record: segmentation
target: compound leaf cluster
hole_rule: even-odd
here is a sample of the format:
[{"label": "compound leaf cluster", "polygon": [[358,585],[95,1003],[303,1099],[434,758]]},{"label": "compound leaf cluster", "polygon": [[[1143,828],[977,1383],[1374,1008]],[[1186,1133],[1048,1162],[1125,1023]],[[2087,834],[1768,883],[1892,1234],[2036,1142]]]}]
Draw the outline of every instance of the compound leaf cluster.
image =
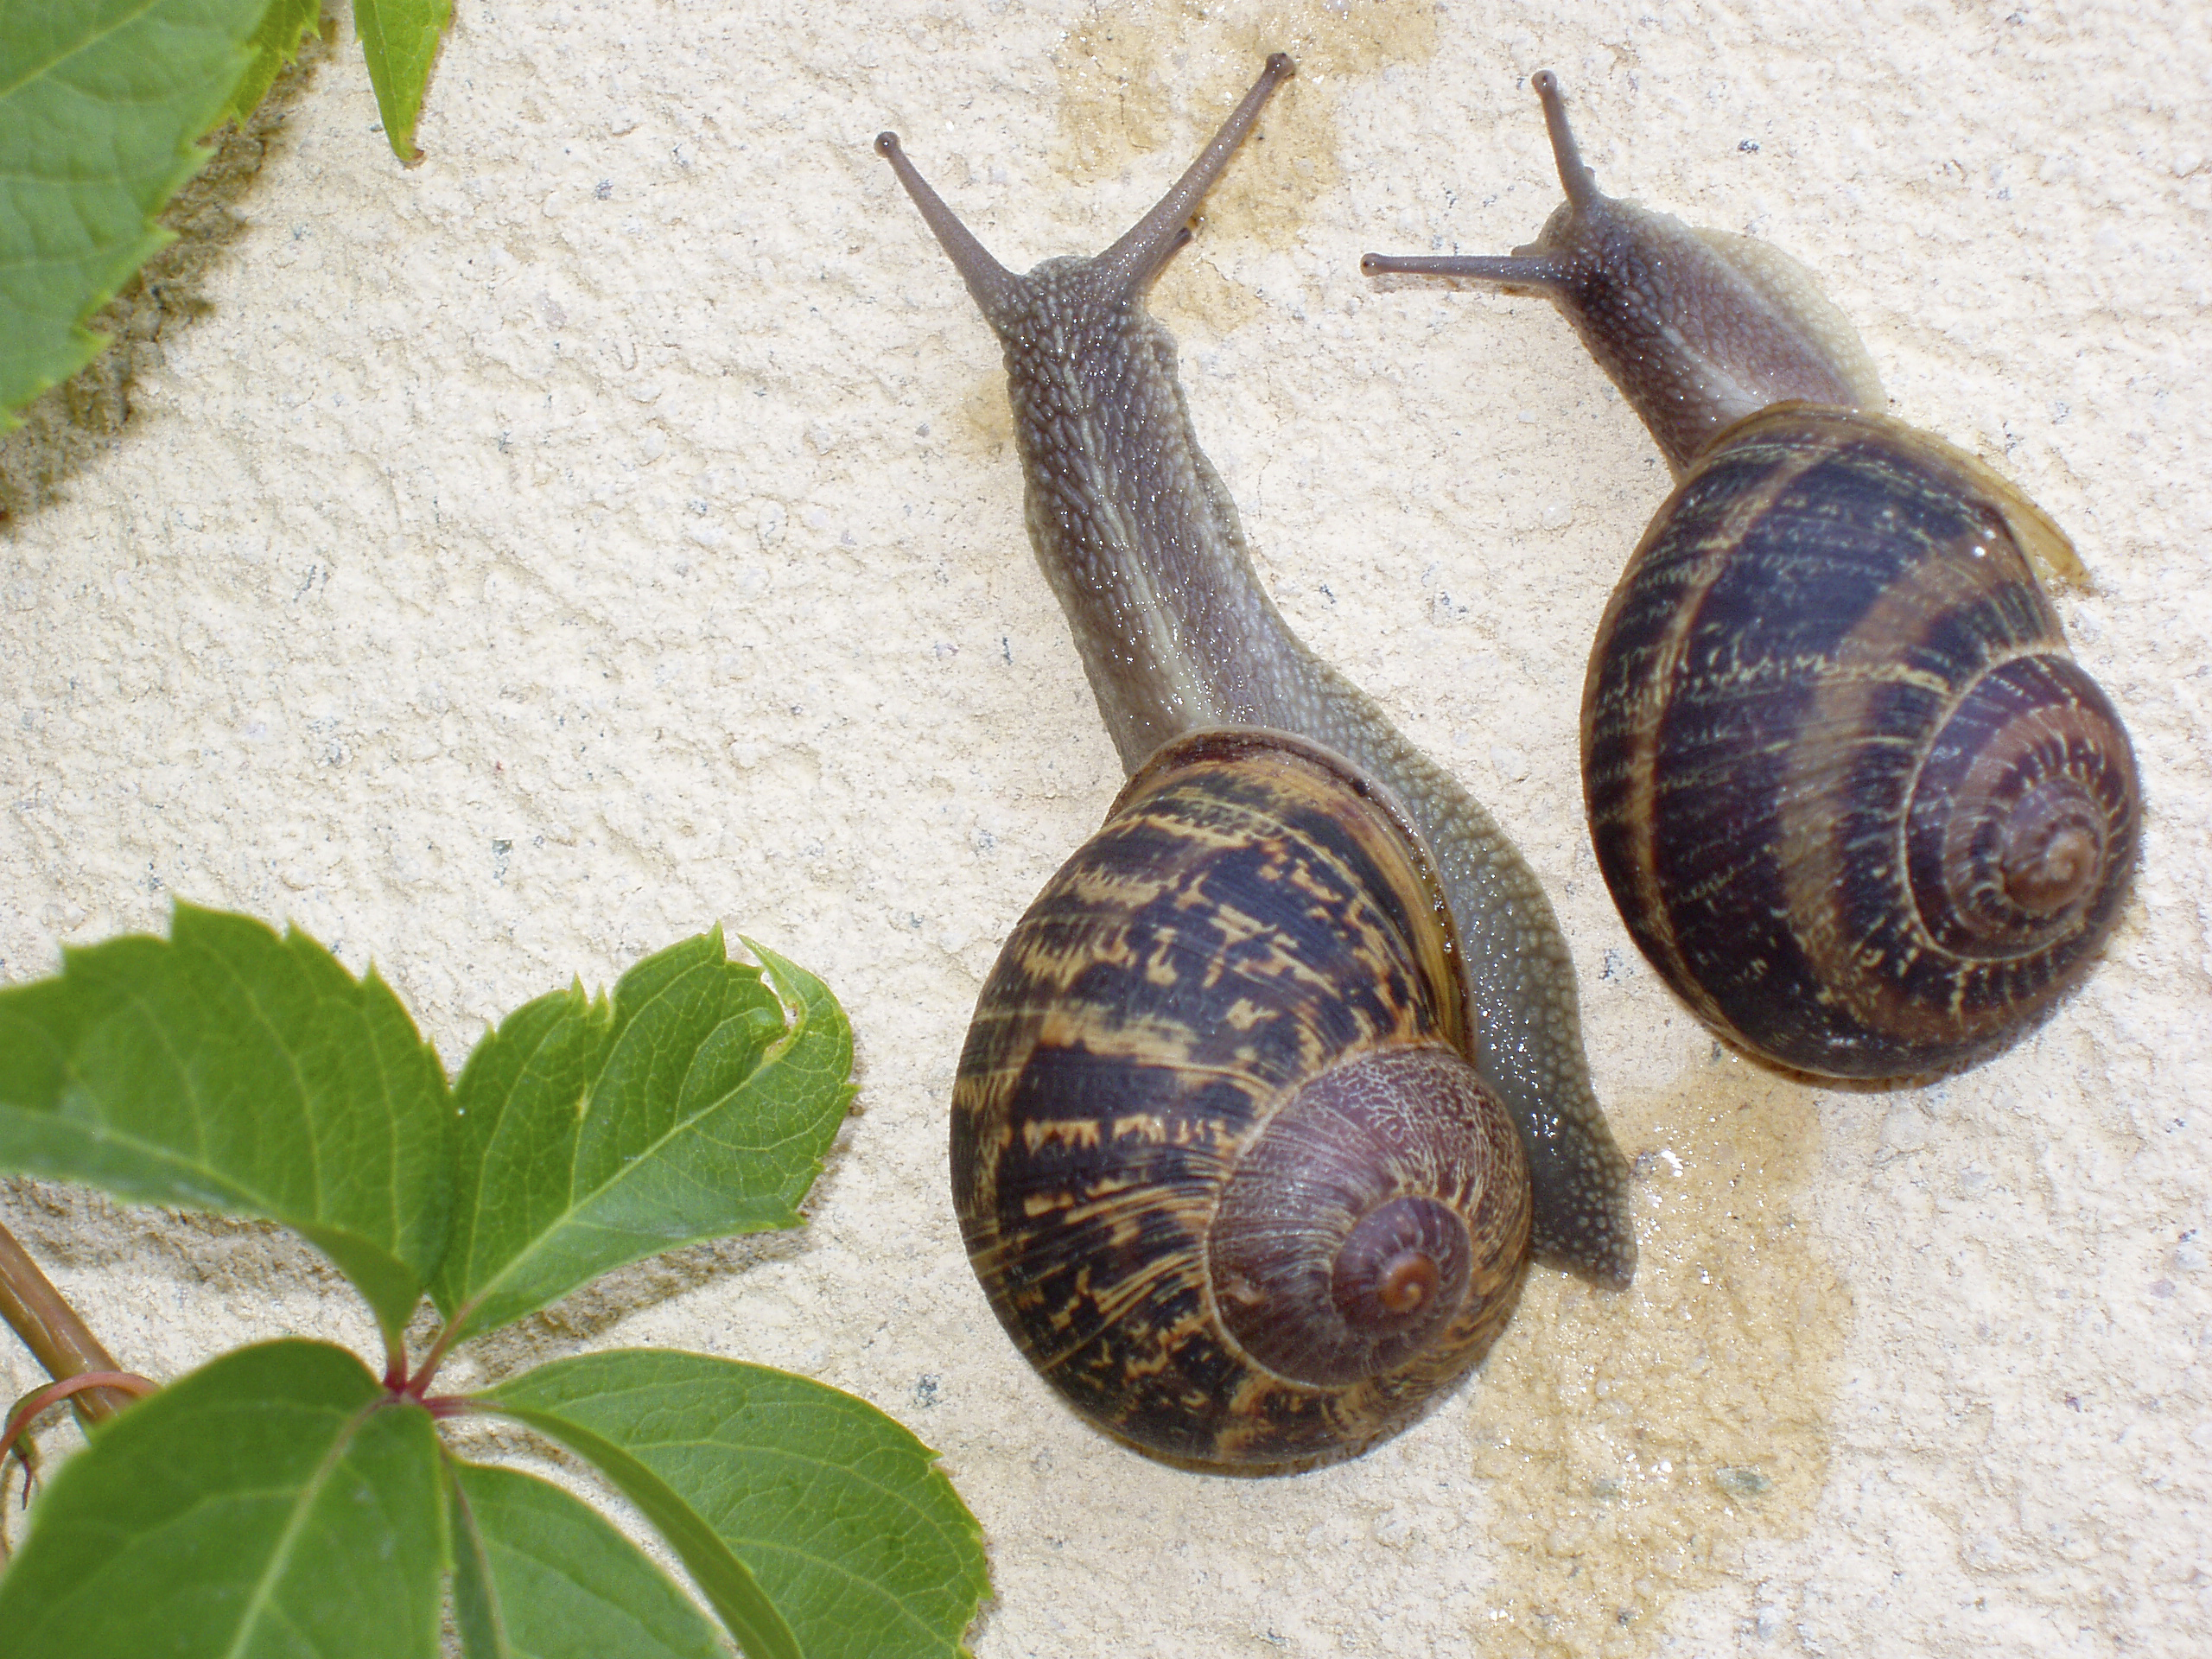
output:
[{"label": "compound leaf cluster", "polygon": [[[100,1427],[39,1498],[24,1545],[0,1584],[7,1654],[285,1654],[428,1659],[440,1649],[442,1607],[467,1656],[716,1654],[727,1632],[752,1659],[952,1656],[987,1587],[978,1528],[923,1445],[871,1405],[809,1379],[700,1354],[612,1351],[559,1360],[465,1397],[429,1393],[437,1362],[455,1342],[521,1319],[613,1267],[692,1241],[791,1225],[852,1096],[850,1027],[818,979],[755,944],[762,969],[728,961],[718,930],[647,957],[597,997],[575,986],[530,1002],[485,1035],[453,1085],[402,1006],[373,970],[357,980],[313,940],[241,917],[178,905],[168,940],[132,937],[67,953],[58,976],[0,991],[0,1167],[87,1183],[124,1198],[261,1217],[294,1228],[324,1250],[376,1311],[389,1350],[384,1377],[341,1349],[287,1338],[226,1354]],[[580,1498],[531,1475],[465,1461],[442,1441],[439,1418],[504,1415],[568,1447],[632,1503],[682,1562],[705,1608]],[[427,1363],[409,1376],[402,1333],[426,1295],[446,1318]]]}]

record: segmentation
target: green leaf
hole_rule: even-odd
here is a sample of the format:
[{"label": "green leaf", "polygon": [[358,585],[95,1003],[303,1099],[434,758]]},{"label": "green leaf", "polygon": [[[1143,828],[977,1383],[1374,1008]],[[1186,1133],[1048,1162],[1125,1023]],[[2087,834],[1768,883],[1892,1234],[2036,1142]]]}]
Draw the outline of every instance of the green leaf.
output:
[{"label": "green leaf", "polygon": [[354,0],[354,21],[386,134],[394,153],[404,162],[412,163],[420,155],[413,142],[414,133],[441,39],[450,21],[452,0]]},{"label": "green leaf", "polygon": [[821,982],[751,942],[767,972],[728,961],[719,930],[663,950],[629,970],[608,998],[588,999],[579,985],[528,1003],[478,1044],[454,1088],[456,1188],[452,1244],[430,1291],[457,1339],[520,1319],[610,1268],[692,1241],[798,1224],[798,1204],[818,1172],[850,1098],[851,1033],[843,1014]]},{"label": "green leaf", "polygon": [[726,1650],[715,1627],[660,1568],[592,1509],[559,1488],[525,1473],[456,1461],[450,1462],[455,1567],[454,1602],[465,1659],[721,1659]]},{"label": "green leaf", "polygon": [[[922,1443],[868,1403],[801,1376],[697,1355],[632,1350],[585,1356],[547,1365],[487,1391],[475,1403],[528,1423],[595,1464],[667,1533],[666,1522],[632,1488],[644,1477],[706,1528],[745,1565],[810,1659],[903,1659],[953,1656],[988,1586],[979,1529]],[[754,1645],[737,1623],[730,1625],[753,1659],[784,1649]],[[684,1544],[671,1533],[671,1542],[690,1565]]]},{"label": "green leaf", "polygon": [[429,1659],[438,1652],[440,1581],[448,1553],[436,1439],[429,1414],[416,1403],[394,1402],[353,1357],[336,1348],[294,1339],[231,1353],[124,1412],[65,1464],[33,1510],[28,1539],[0,1584],[0,1643],[10,1659],[90,1659],[93,1656],[150,1655],[264,1659]]},{"label": "green leaf", "polygon": [[269,0],[266,12],[248,43],[253,55],[251,65],[236,87],[225,108],[224,115],[243,125],[264,97],[279,73],[296,57],[301,41],[308,30],[320,22],[320,0]]},{"label": "green leaf", "polygon": [[503,1408],[493,1402],[491,1408],[506,1410],[584,1455],[646,1516],[686,1567],[715,1611],[750,1659],[803,1659],[795,1636],[743,1562],[670,1484],[619,1444],[576,1423],[533,1411],[529,1407]]},{"label": "green leaf", "polygon": [[105,344],[84,322],[170,235],[151,218],[207,157],[195,142],[218,123],[251,56],[245,48],[270,0],[0,0],[0,432],[16,424],[8,412],[76,372]]},{"label": "green leaf", "polygon": [[359,1287],[395,1341],[444,1251],[452,1187],[447,1087],[436,1058],[391,991],[373,972],[358,982],[318,944],[293,930],[282,939],[257,920],[178,904],[168,943],[140,935],[67,952],[60,976],[0,991],[0,1166],[99,1186],[122,1198],[264,1217],[296,1228],[327,1253]]}]

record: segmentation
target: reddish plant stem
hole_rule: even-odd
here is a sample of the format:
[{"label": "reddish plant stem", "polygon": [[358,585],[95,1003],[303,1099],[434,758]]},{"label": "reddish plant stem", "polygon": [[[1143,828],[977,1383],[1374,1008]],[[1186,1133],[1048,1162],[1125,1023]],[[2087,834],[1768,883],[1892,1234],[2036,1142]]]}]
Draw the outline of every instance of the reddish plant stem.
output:
[{"label": "reddish plant stem", "polygon": [[[158,1391],[159,1384],[136,1374],[111,1371],[91,1371],[44,1386],[20,1401],[7,1420],[4,1430],[0,1430],[0,1464],[4,1460],[30,1423],[49,1406],[97,1389],[111,1389],[140,1399]],[[24,1458],[27,1473],[32,1462],[27,1450]]]},{"label": "reddish plant stem", "polygon": [[458,1326],[474,1311],[474,1303],[455,1311],[454,1318],[447,1322],[438,1333],[419,1369],[404,1384],[404,1390],[419,1400],[426,1399],[428,1389],[441,1366]]},{"label": "reddish plant stem", "polygon": [[[86,1372],[120,1372],[120,1366],[9,1231],[0,1225],[0,1313],[54,1381],[64,1381]],[[131,1395],[120,1389],[102,1386],[88,1388],[73,1396],[71,1402],[87,1426],[114,1416],[130,1403]]]}]

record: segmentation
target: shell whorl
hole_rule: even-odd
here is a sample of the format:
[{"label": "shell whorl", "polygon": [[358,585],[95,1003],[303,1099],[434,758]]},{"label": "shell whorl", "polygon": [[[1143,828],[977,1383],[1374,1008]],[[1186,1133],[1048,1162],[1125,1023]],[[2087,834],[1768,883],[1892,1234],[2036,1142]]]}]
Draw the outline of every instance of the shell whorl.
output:
[{"label": "shell whorl", "polygon": [[1600,865],[1632,931],[1656,967],[1707,1020],[1745,1046],[1799,1070],[1885,1077],[1938,1071],[1989,1053],[2039,1016],[2086,969],[2116,918],[2134,865],[2139,817],[2133,753],[2111,702],[2072,660],[2027,556],[2059,535],[2037,509],[1974,461],[1885,416],[1786,404],[1743,422],[1699,458],[1640,544],[1606,611],[1585,685],[1585,785]]},{"label": "shell whorl", "polygon": [[1917,909],[1936,944],[1961,957],[2009,961],[2075,939],[2107,924],[2132,849],[2133,771],[2126,736],[2101,690],[2069,657],[2037,654],[2006,662],[1980,677],[1951,709],[1914,783],[1906,839],[1910,878]]},{"label": "shell whorl", "polygon": [[1450,932],[1417,838],[1339,760],[1278,734],[1211,732],[1175,744],[1133,777],[1103,829],[1056,874],[1011,935],[982,994],[955,1087],[954,1197],[971,1259],[1001,1321],[1043,1375],[1087,1415],[1153,1451],[1205,1463],[1268,1467],[1351,1453],[1402,1427],[1478,1358],[1512,1309],[1528,1256],[1529,1187],[1517,1129],[1463,1058],[1465,1017]]},{"label": "shell whorl", "polygon": [[1274,1113],[1227,1182],[1207,1236],[1210,1279],[1223,1325],[1261,1366],[1293,1382],[1344,1388],[1375,1377],[1395,1377],[1402,1394],[1419,1377],[1432,1389],[1465,1369],[1476,1325],[1492,1315],[1502,1256],[1515,1258],[1514,1228],[1525,1238],[1525,1186],[1503,1179],[1513,1165],[1484,1142],[1484,1117],[1497,1116],[1462,1058],[1448,1048],[1421,1046],[1368,1050],[1307,1082]]}]

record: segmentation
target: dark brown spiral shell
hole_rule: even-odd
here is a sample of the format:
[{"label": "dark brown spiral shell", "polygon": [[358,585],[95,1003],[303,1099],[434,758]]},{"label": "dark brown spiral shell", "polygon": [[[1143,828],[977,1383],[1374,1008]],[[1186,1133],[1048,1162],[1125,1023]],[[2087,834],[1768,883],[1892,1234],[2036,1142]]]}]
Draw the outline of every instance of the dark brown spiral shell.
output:
[{"label": "dark brown spiral shell", "polygon": [[1583,775],[1599,861],[1624,916],[1648,958],[1705,1020],[1746,1048],[1802,1071],[1855,1077],[1915,1075],[1967,1064],[2005,1045],[2082,976],[2118,916],[2135,864],[2139,810],[2135,759],[2117,712],[2070,656],[2028,554],[2064,540],[2039,510],[1972,459],[1885,416],[1783,404],[1742,422],[1700,457],[1645,535],[1610,602],[1590,664],[1583,709]]},{"label": "dark brown spiral shell", "polygon": [[952,1181],[964,1239],[996,1315],[1034,1366],[1083,1413],[1141,1446],[1172,1457],[1224,1465],[1282,1465],[1351,1453],[1403,1426],[1478,1358],[1510,1313],[1524,1274],[1530,1217],[1527,1166],[1516,1128],[1464,1059],[1465,1011],[1452,934],[1416,836],[1339,758],[1278,734],[1217,730],[1179,741],[1137,772],[1102,830],[1055,876],[1014,931],[981,995],[955,1085]]}]

